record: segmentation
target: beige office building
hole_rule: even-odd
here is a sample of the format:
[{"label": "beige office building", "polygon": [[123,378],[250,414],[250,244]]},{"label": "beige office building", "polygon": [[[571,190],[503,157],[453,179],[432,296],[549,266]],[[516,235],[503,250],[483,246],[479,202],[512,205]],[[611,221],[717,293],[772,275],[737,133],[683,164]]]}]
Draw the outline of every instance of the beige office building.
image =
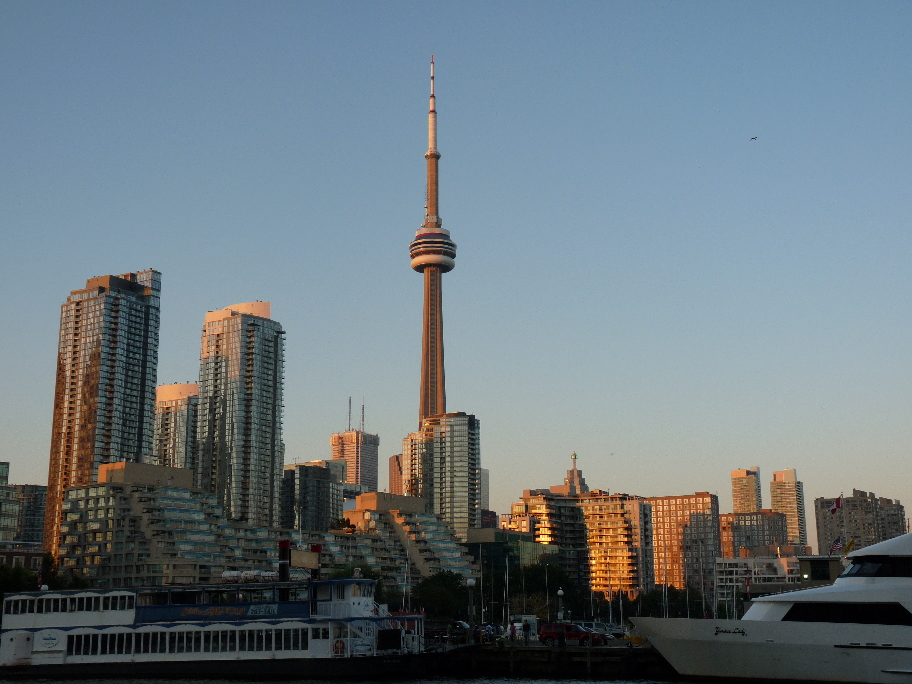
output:
[{"label": "beige office building", "polygon": [[333,434],[330,439],[331,451],[331,459],[336,460],[344,460],[346,464],[346,473],[344,481],[349,484],[363,485],[363,492],[375,492],[378,488],[378,469],[379,435],[367,433],[362,430],[349,430],[344,432]]},{"label": "beige office building", "polygon": [[773,479],[770,485],[771,503],[772,510],[786,515],[788,528],[788,543],[792,545],[801,546],[807,545],[807,534],[803,483],[798,481],[795,468],[773,472]]},{"label": "beige office building", "polygon": [[731,470],[733,513],[749,513],[762,510],[762,491],[760,479],[759,467],[749,469]]}]

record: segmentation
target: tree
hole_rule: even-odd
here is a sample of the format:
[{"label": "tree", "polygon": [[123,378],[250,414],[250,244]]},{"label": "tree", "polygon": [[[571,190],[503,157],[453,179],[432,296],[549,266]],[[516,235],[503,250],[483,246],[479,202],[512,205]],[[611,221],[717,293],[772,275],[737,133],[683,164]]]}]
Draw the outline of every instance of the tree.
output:
[{"label": "tree", "polygon": [[416,587],[413,602],[425,610],[429,618],[439,620],[449,620],[458,619],[465,615],[468,604],[468,594],[462,576],[451,571],[442,571],[421,580]]},{"label": "tree", "polygon": [[36,573],[23,567],[12,567],[8,565],[0,565],[0,591],[4,594],[9,592],[26,591],[33,591],[37,589],[37,577]]},{"label": "tree", "polygon": [[[51,589],[78,589],[90,587],[90,582],[84,578],[77,575],[72,570],[64,573],[60,573],[56,559],[49,553],[45,553],[42,560],[41,579],[42,584],[47,586]],[[37,590],[37,577],[36,581],[31,588]]]}]

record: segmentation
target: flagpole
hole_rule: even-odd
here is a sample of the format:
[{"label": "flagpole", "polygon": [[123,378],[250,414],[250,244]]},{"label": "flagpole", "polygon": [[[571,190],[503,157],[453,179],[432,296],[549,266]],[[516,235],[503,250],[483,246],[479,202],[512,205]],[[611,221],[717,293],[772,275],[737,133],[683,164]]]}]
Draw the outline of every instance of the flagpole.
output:
[{"label": "flagpole", "polygon": [[844,544],[848,545],[848,539],[846,527],[846,519],[844,501],[844,493],[841,491],[839,499],[840,507],[842,515],[842,536],[844,540]]}]

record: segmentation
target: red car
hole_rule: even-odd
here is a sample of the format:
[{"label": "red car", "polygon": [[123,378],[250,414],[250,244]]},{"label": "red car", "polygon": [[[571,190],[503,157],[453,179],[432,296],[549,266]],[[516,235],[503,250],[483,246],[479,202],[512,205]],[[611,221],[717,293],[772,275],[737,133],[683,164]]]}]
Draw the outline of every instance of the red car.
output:
[{"label": "red car", "polygon": [[584,627],[570,623],[552,623],[543,625],[539,631],[539,640],[543,645],[548,646],[561,643],[561,634],[566,645],[590,646],[588,645],[598,646],[603,645],[605,641],[603,636]]}]

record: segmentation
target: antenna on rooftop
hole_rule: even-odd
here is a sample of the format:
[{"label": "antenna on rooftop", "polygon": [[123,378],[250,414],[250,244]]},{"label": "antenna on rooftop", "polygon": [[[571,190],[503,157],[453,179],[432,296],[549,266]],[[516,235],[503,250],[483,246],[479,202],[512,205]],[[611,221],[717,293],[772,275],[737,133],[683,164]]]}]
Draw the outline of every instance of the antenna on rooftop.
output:
[{"label": "antenna on rooftop", "polygon": [[364,429],[365,417],[365,411],[364,398],[362,395],[362,403],[361,410],[360,425],[359,430],[363,433]]},{"label": "antenna on rooftop", "polygon": [[351,399],[351,395],[348,400],[348,426],[347,430],[351,432],[351,416],[352,410],[351,403],[352,397]]}]

